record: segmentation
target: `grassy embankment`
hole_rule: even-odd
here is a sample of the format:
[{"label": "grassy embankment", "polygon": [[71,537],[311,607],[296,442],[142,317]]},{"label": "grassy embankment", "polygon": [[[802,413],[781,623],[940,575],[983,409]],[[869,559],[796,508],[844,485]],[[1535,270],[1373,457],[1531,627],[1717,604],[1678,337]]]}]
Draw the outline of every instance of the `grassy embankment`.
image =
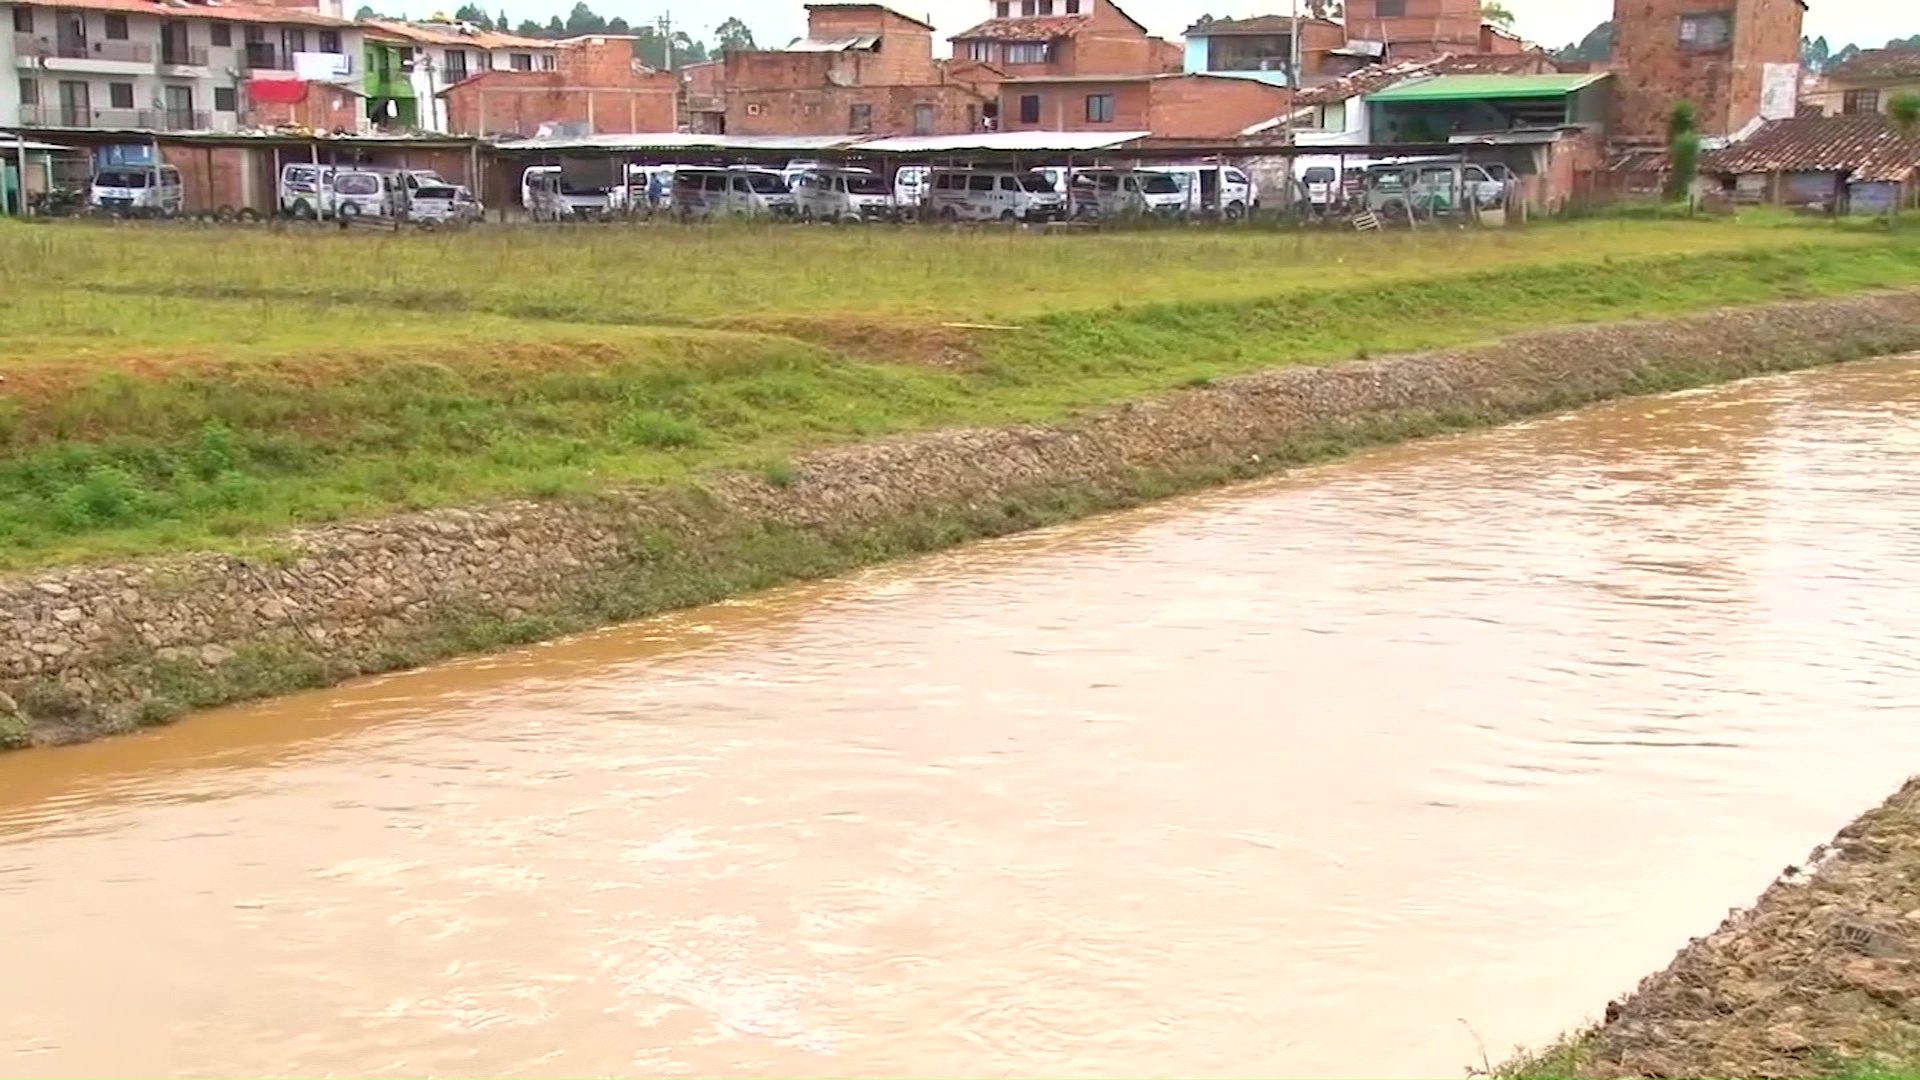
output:
[{"label": "grassy embankment", "polygon": [[679,485],[707,469],[747,467],[779,483],[805,448],[933,427],[1040,421],[1233,373],[1463,343],[1548,324],[1608,320],[1920,283],[1920,239],[1901,232],[1766,220],[1755,222],[1589,222],[1510,232],[1297,236],[1211,230],[1058,236],[996,231],[765,229],[491,231],[431,236],[57,226],[0,228],[0,555],[0,571],[115,556],[243,545],[287,526],[511,495],[559,496],[627,482]]}]

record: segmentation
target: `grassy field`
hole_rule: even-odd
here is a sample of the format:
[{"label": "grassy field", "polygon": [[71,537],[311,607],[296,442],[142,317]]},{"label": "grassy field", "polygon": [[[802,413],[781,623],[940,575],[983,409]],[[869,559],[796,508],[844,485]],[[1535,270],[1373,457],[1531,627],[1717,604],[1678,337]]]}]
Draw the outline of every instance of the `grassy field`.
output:
[{"label": "grassy field", "polygon": [[1586,222],[1503,232],[1366,235],[1207,230],[1056,235],[1000,230],[582,228],[427,235],[53,225],[0,227],[0,532],[0,570],[114,555],[232,545],[295,524],[510,495],[556,496],[622,482],[680,483],[703,470],[737,466],[781,475],[792,455],[822,444],[941,426],[1043,420],[1240,371],[1469,342],[1541,325],[1671,313],[1920,282],[1920,238],[1902,232],[1765,219],[1756,221]]}]

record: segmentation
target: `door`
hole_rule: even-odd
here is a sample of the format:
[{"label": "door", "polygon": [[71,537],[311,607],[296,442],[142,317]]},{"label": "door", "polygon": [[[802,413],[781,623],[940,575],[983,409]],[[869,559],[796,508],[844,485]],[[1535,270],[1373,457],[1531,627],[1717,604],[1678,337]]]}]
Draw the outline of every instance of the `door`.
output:
[{"label": "door", "polygon": [[62,80],[59,84],[59,96],[61,125],[67,127],[89,127],[92,123],[89,89],[87,82],[74,80]]},{"label": "door", "polygon": [[68,58],[85,58],[88,54],[86,28],[82,13],[78,11],[62,11],[59,16],[57,27],[57,55]]},{"label": "door", "polygon": [[198,127],[193,114],[193,95],[191,86],[170,84],[163,87],[164,127],[172,131],[194,130]]}]

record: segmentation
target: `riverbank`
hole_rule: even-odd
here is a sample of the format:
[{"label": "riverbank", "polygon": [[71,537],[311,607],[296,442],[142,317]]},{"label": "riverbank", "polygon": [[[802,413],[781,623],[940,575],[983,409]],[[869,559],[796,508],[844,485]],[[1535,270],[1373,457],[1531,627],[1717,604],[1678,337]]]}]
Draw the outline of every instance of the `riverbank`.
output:
[{"label": "riverbank", "polygon": [[1606,1022],[1495,1069],[1494,1076],[1515,1078],[1722,1077],[1894,1078],[1920,1075],[1920,843],[1920,784],[1920,777],[1810,854],[1805,865],[1789,867],[1751,908],[1730,916],[1717,930],[1686,945],[1669,967],[1645,979],[1633,994],[1606,1007]]},{"label": "riverbank", "polygon": [[1,741],[12,745],[72,741],[165,721],[185,711],[551,636],[1140,501],[1317,459],[1365,444],[1490,423],[1593,401],[1920,348],[1920,292],[1893,292],[1830,300],[1790,302],[1662,321],[1601,325],[1524,334],[1490,345],[1223,378],[1051,423],[939,431],[828,449],[752,469],[713,472],[681,485],[633,486],[291,529],[243,553],[204,553],[17,573],[0,580]]}]

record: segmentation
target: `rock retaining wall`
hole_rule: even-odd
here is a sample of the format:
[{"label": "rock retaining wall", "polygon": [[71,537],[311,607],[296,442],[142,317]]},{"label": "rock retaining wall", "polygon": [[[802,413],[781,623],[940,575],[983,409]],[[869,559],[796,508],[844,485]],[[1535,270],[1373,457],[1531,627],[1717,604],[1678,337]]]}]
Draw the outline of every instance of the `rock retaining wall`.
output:
[{"label": "rock retaining wall", "polygon": [[281,538],[270,558],[211,554],[55,570],[0,579],[0,746],[72,740],[165,720],[185,709],[294,689],[626,618],[886,557],[1276,468],[1362,442],[1509,418],[1611,397],[1920,348],[1920,293],[1904,292],[1729,311],[1679,320],[1551,330],[1467,349],[1249,375],[1103,411],[1059,426],[947,431],[820,452],[797,463],[793,477],[719,476],[698,492],[633,491],[571,501],[506,503],[297,530]]}]

